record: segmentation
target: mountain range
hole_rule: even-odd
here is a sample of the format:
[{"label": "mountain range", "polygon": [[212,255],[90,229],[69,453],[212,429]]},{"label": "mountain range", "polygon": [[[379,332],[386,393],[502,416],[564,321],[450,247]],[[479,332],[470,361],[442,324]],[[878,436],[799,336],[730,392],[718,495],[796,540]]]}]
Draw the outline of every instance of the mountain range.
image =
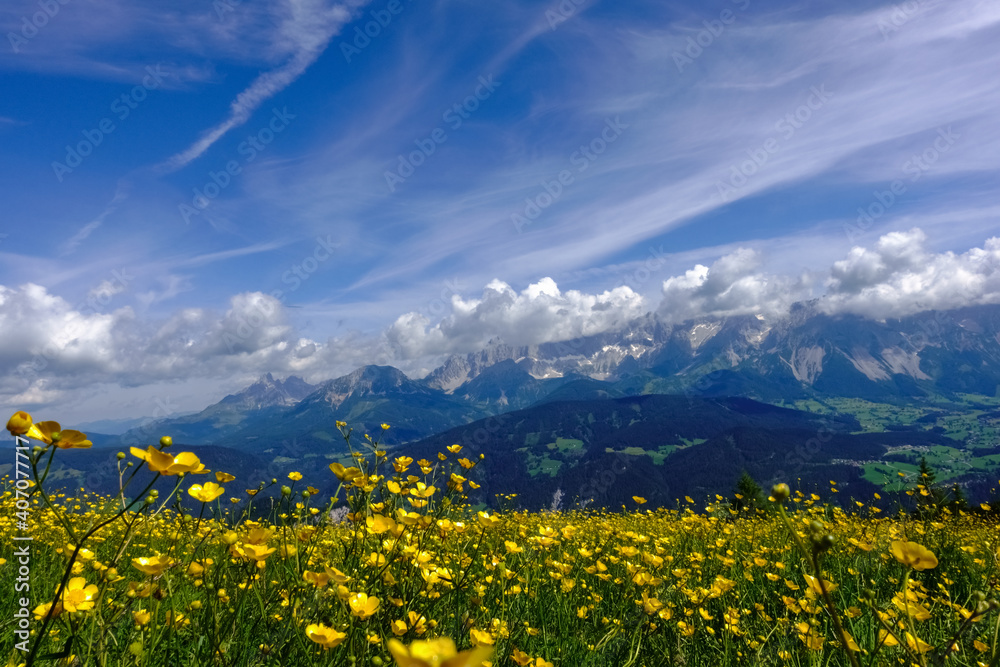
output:
[{"label": "mountain range", "polygon": [[[456,429],[477,428],[482,419],[528,410],[536,418],[545,413],[563,414],[572,403],[589,415],[611,414],[596,404],[611,405],[646,395],[681,395],[690,407],[694,398],[736,397],[782,406],[813,406],[830,413],[842,412],[847,401],[925,409],[918,418],[937,410],[941,417],[915,424],[894,424],[896,431],[946,430],[942,420],[970,396],[997,397],[1000,386],[1000,306],[980,306],[948,311],[931,311],[901,319],[871,320],[859,316],[823,314],[814,303],[801,303],[784,318],[747,315],[670,324],[652,314],[636,320],[620,330],[566,341],[517,348],[497,339],[478,352],[452,356],[424,378],[412,379],[391,366],[366,366],[314,386],[295,376],[276,381],[271,374],[196,414],[162,420],[118,435],[93,437],[97,446],[117,446],[155,440],[151,435],[170,434],[177,443],[233,449],[264,460],[297,461],[303,457],[328,456],[340,437],[334,422],[339,420],[364,433],[381,433],[382,422],[392,426],[383,439],[388,447],[420,450]],[[742,434],[689,430],[686,439],[720,440],[709,448],[725,450],[730,442],[756,442],[786,427],[815,432],[815,425],[804,427],[794,411],[781,414],[788,423],[766,425],[728,424]],[[631,446],[681,464],[688,455],[680,444],[664,436],[661,445],[651,446],[656,434],[621,423],[606,435],[625,443],[635,435],[637,444]],[[602,439],[581,438],[567,433],[546,435],[548,445],[564,439],[581,441],[580,452],[557,467],[600,465],[604,454],[620,449]],[[523,451],[518,458],[526,476],[544,455],[505,431]],[[721,404],[706,403],[699,410],[702,419],[723,424]],[[873,461],[897,445],[888,444],[873,454]],[[668,428],[670,420],[657,419],[657,429]],[[672,413],[674,422],[683,418],[683,410]],[[915,446],[946,446],[945,441]],[[989,401],[980,408],[997,410]],[[508,460],[502,474],[512,471]],[[702,483],[706,489],[719,480]],[[554,452],[565,454],[558,443]]]}]

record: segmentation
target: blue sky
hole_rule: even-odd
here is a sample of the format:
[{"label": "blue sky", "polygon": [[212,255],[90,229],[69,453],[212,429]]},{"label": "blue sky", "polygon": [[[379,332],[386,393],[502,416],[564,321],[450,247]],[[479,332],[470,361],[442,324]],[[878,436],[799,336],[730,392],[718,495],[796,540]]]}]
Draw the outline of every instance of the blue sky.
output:
[{"label": "blue sky", "polygon": [[198,409],[267,371],[319,381],[368,363],[390,363],[418,377],[448,354],[472,352],[496,334],[522,345],[611,330],[635,316],[655,311],[668,321],[752,311],[779,318],[794,300],[819,297],[830,311],[902,315],[925,308],[1000,302],[1000,205],[996,200],[1000,154],[1000,7],[993,2],[916,0],[901,3],[720,1],[715,3],[362,0],[236,1],[13,0],[1,8],[0,176],[5,200],[0,248],[0,403],[80,420]]}]

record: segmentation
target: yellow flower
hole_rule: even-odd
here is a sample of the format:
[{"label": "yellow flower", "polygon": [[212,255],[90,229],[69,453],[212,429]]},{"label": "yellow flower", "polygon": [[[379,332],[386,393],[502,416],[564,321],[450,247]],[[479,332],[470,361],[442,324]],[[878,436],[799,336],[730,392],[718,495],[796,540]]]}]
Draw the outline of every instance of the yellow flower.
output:
[{"label": "yellow flower", "polygon": [[208,472],[195,454],[190,452],[182,452],[175,456],[169,455],[150,446],[144,451],[131,446],[130,450],[133,455],[148,463],[149,469],[154,472],[169,476],[184,473],[203,474]]},{"label": "yellow flower", "polygon": [[398,636],[402,636],[407,632],[407,628],[406,623],[402,620],[395,620],[390,625],[391,629],[394,635]]},{"label": "yellow flower", "polygon": [[912,600],[905,601],[901,593],[897,593],[893,598],[893,604],[899,609],[910,616],[914,621],[922,621],[930,619],[932,615],[926,607]]},{"label": "yellow flower", "polygon": [[481,663],[492,655],[493,649],[488,646],[481,646],[459,653],[452,639],[445,637],[422,641],[417,641],[407,647],[396,639],[392,639],[386,644],[398,667],[479,667]]},{"label": "yellow flower", "polygon": [[63,592],[61,602],[64,609],[69,612],[82,611],[86,611],[92,609],[95,603],[94,599],[98,593],[98,587],[92,584],[88,585],[84,577],[76,577],[69,580],[66,587]]},{"label": "yellow flower", "polygon": [[58,422],[52,421],[46,421],[33,424],[26,435],[34,439],[40,440],[48,444],[52,443],[55,435],[60,433],[60,426]]},{"label": "yellow flower", "polygon": [[335,474],[340,481],[350,483],[364,475],[359,468],[353,467],[346,468],[342,465],[336,462],[329,465],[329,469]]},{"label": "yellow flower", "polygon": [[303,579],[308,582],[319,588],[325,587],[329,583],[331,576],[326,573],[321,573],[305,570],[303,573]]},{"label": "yellow flower", "polygon": [[429,486],[422,482],[418,482],[416,488],[410,489],[410,494],[415,497],[420,498],[428,498],[436,493],[436,487],[432,486]]},{"label": "yellow flower", "polygon": [[311,624],[307,626],[305,631],[308,638],[326,649],[334,648],[340,644],[346,639],[347,635],[321,623],[319,624]]},{"label": "yellow flower", "polygon": [[476,646],[493,645],[495,641],[493,636],[489,632],[472,628],[470,631],[470,639],[473,645]]},{"label": "yellow flower", "polygon": [[898,642],[895,636],[891,634],[884,629],[881,629],[879,635],[879,641],[880,643],[890,647],[894,646],[898,646]]},{"label": "yellow flower", "polygon": [[[34,423],[29,413],[22,411],[18,411],[10,419],[7,424],[7,430],[14,436],[24,436],[50,444],[61,439],[60,425],[54,421],[49,421]],[[61,445],[62,448],[82,447],[89,447],[92,443],[86,440],[86,436],[78,431],[70,431],[71,436],[66,445]]]},{"label": "yellow flower", "polygon": [[302,479],[302,474],[298,472],[292,472],[288,474],[288,478],[293,481],[298,481]]},{"label": "yellow flower", "polygon": [[935,568],[938,564],[936,556],[930,551],[918,543],[898,540],[891,543],[891,551],[895,558],[901,563],[919,571]]},{"label": "yellow flower", "polygon": [[405,472],[408,468],[413,462],[413,458],[406,456],[400,456],[395,459],[393,463],[394,468],[396,472],[401,473]]},{"label": "yellow flower", "polygon": [[393,519],[379,514],[375,514],[366,518],[366,526],[371,534],[381,534],[396,529],[397,524]]},{"label": "yellow flower", "polygon": [[243,547],[237,549],[237,554],[247,559],[251,559],[262,563],[268,556],[277,550],[274,548],[269,548],[266,544],[262,545],[256,544],[244,544]]},{"label": "yellow flower", "polygon": [[390,429],[390,425],[385,423],[382,423],[381,426],[382,430],[388,430]]},{"label": "yellow flower", "polygon": [[380,605],[380,601],[375,597],[370,597],[366,594],[362,592],[356,594],[350,598],[349,603],[352,613],[360,619],[365,620],[372,616],[378,609]]},{"label": "yellow flower", "polygon": [[150,557],[152,558],[142,557],[133,559],[132,564],[135,568],[150,576],[157,576],[163,573],[166,569],[172,565],[171,559],[164,556]]},{"label": "yellow flower", "polygon": [[[49,612],[53,605],[53,603],[49,602],[37,606],[32,612],[37,622],[38,621],[42,621],[48,616]],[[55,609],[52,613],[51,618],[56,618],[64,611],[62,603],[56,603]]]},{"label": "yellow flower", "polygon": [[179,628],[189,625],[190,621],[185,614],[168,610],[165,616],[165,624],[170,627]]},{"label": "yellow flower", "polygon": [[208,558],[203,561],[191,561],[187,570],[187,574],[192,577],[199,578],[203,575],[206,569],[214,563],[213,558]]},{"label": "yellow flower", "polygon": [[445,448],[451,453],[456,454],[460,453],[463,447],[458,444],[454,444]]},{"label": "yellow flower", "polygon": [[351,577],[347,575],[335,567],[325,566],[325,573],[338,584],[344,584],[351,581]]},{"label": "yellow flower", "polygon": [[204,485],[196,484],[192,485],[188,490],[188,494],[197,500],[206,503],[212,502],[224,493],[225,489],[212,482],[209,482]]},{"label": "yellow flower", "polygon": [[27,435],[33,424],[32,419],[29,413],[22,411],[18,411],[10,418],[6,426],[7,430],[14,436]]},{"label": "yellow flower", "polygon": [[933,647],[922,640],[918,637],[915,637],[908,632],[904,634],[908,645],[911,650],[921,653],[926,653],[933,649]]},{"label": "yellow flower", "polygon": [[[822,590],[820,586],[820,580],[808,574],[803,574],[811,591],[817,595],[822,595]],[[822,583],[827,593],[833,592],[838,586],[838,585],[824,579]]]},{"label": "yellow flower", "polygon": [[216,479],[220,483],[226,483],[235,479],[235,476],[218,470],[215,474]]},{"label": "yellow flower", "polygon": [[52,439],[55,446],[61,449],[90,448],[93,443],[89,440],[85,434],[77,430],[67,429],[58,432],[58,438],[54,433]]},{"label": "yellow flower", "polygon": [[149,622],[151,618],[151,613],[143,609],[139,609],[139,610],[132,612],[133,619],[137,625],[145,625]]},{"label": "yellow flower", "polygon": [[860,652],[861,650],[851,634],[844,629],[844,634],[846,638],[847,642],[847,646],[851,651],[856,652]]},{"label": "yellow flower", "polygon": [[646,503],[647,501],[645,498],[637,496],[633,496],[632,498],[637,504],[641,505]]}]

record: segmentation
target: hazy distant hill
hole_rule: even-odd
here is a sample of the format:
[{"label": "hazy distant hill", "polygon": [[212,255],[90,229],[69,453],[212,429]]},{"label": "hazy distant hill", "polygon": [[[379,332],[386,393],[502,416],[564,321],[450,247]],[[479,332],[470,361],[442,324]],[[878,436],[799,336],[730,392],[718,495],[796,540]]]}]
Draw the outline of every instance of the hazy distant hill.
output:
[{"label": "hazy distant hill", "polygon": [[[294,406],[316,388],[300,378],[292,376],[283,381],[274,379],[269,373],[262,376],[254,383],[236,394],[228,395],[218,402],[195,414],[162,419],[127,431],[121,435],[120,443],[131,445],[155,441],[162,435],[171,435],[176,441],[191,444],[211,444],[250,425],[264,423],[281,413],[282,409]],[[109,442],[115,446],[119,442]]]}]

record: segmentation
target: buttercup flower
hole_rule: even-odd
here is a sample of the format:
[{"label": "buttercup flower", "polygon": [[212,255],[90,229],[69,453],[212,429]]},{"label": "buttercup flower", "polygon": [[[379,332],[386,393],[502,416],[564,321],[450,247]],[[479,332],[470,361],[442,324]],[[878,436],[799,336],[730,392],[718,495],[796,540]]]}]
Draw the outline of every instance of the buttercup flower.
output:
[{"label": "buttercup flower", "polygon": [[77,430],[69,429],[58,431],[58,436],[54,433],[50,436],[55,446],[61,449],[86,448],[90,448],[93,443],[89,440],[85,434]]},{"label": "buttercup flower", "polygon": [[493,648],[489,646],[481,646],[459,653],[453,641],[446,637],[422,641],[416,641],[408,647],[395,639],[390,639],[387,644],[387,648],[399,667],[477,667],[492,655]]},{"label": "buttercup flower", "polygon": [[182,452],[175,456],[169,455],[150,446],[145,451],[134,447],[130,448],[131,454],[147,462],[150,470],[168,476],[183,473],[203,474],[208,472],[195,454],[190,452]]},{"label": "buttercup flower", "polygon": [[935,555],[929,550],[918,543],[898,540],[891,543],[891,551],[895,558],[901,563],[919,571],[930,569],[937,567],[938,561]]},{"label": "buttercup flower", "polygon": [[96,597],[98,593],[98,587],[93,584],[88,585],[85,578],[81,577],[76,577],[69,580],[66,587],[63,592],[61,602],[64,609],[70,612],[91,610],[94,606]]},{"label": "buttercup flower", "polygon": [[[23,436],[50,444],[54,439],[59,439],[60,427],[59,422],[49,421],[34,423],[29,413],[22,411],[18,411],[9,420],[6,427],[11,434],[17,436]],[[73,431],[74,435],[79,431]],[[82,440],[86,440],[85,435]]]},{"label": "buttercup flower", "polygon": [[378,609],[380,605],[380,601],[375,597],[370,597],[366,594],[362,592],[356,594],[350,598],[349,603],[352,613],[360,619],[365,620],[372,616]]},{"label": "buttercup flower", "polygon": [[196,484],[192,485],[188,490],[188,494],[197,500],[205,503],[212,502],[224,493],[225,489],[214,483],[209,482],[204,485]]},{"label": "buttercup flower", "polygon": [[169,557],[161,556],[143,557],[133,559],[132,564],[135,568],[150,576],[157,576],[173,564]]},{"label": "buttercup flower", "polygon": [[319,624],[309,624],[306,629],[306,634],[309,639],[327,649],[334,648],[345,640],[347,635],[321,623]]},{"label": "buttercup flower", "polygon": [[31,416],[26,412],[22,411],[18,411],[10,418],[6,426],[7,429],[13,436],[26,435],[33,424]]}]

